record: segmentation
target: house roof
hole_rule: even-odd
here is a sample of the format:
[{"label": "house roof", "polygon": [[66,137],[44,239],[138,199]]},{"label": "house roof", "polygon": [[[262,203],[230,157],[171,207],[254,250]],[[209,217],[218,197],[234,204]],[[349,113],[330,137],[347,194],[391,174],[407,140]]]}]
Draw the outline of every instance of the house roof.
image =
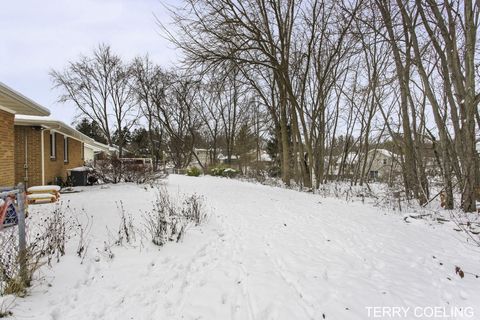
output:
[{"label": "house roof", "polygon": [[370,153],[374,152],[376,153],[384,155],[386,157],[392,158],[396,156],[396,154],[388,150],[384,149],[373,149],[368,152]]},{"label": "house roof", "polygon": [[97,142],[93,139],[73,128],[61,121],[53,119],[49,117],[45,117],[22,115],[15,115],[15,125],[24,126],[40,126],[44,128],[54,130],[63,134],[71,137],[82,142],[92,144]]},{"label": "house roof", "polygon": [[94,141],[90,142],[91,141],[84,142],[85,146],[91,149],[95,152],[118,152],[118,147],[112,146],[111,146],[104,144],[92,139]]},{"label": "house roof", "polygon": [[50,111],[46,108],[42,106],[18,92],[4,84],[5,83],[0,82],[0,108],[8,112],[15,114],[27,115],[38,116],[50,116]]}]

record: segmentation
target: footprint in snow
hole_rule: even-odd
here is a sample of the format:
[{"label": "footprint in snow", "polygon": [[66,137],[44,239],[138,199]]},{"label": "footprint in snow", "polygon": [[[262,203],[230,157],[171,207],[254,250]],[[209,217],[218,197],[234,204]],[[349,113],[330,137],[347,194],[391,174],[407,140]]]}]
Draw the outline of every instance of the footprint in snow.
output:
[{"label": "footprint in snow", "polygon": [[221,302],[222,304],[226,304],[226,303],[228,299],[228,295],[225,293],[224,292],[221,296]]},{"label": "footprint in snow", "polygon": [[468,300],[469,296],[465,291],[461,290],[459,294],[461,299],[466,300]]}]

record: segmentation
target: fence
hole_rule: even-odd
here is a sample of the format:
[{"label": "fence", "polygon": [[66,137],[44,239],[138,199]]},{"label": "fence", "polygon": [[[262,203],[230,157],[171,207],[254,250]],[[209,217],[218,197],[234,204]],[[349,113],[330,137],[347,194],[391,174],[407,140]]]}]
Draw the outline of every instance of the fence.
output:
[{"label": "fence", "polygon": [[[18,220],[17,226],[7,228],[3,228],[4,219],[2,218],[0,222],[0,239],[2,247],[0,250],[0,266],[1,268],[0,281],[5,281],[5,278],[14,277],[18,274],[22,282],[27,283],[28,279],[27,268],[27,261],[25,213],[25,207],[26,199],[24,186],[20,183],[16,188],[16,189],[0,192],[0,199],[14,199],[13,201]],[[7,200],[4,205],[8,205]]]}]

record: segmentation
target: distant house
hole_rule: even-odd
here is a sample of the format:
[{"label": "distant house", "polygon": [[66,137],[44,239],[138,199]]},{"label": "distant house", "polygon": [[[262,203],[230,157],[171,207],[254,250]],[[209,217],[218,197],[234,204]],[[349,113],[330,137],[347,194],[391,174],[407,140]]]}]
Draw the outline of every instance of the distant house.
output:
[{"label": "distant house", "polygon": [[[194,150],[198,158],[192,156],[192,160],[188,166],[193,167],[201,168],[199,162],[206,168],[213,165],[212,156],[213,158],[213,151],[210,149],[205,149],[195,148]],[[227,155],[225,155],[221,152],[219,152],[216,158],[216,164],[221,165],[238,167],[241,157],[236,155],[231,155],[229,161]],[[268,164],[272,162],[270,155],[265,151],[261,151],[258,161],[265,164]],[[252,163],[256,161],[257,154],[256,150],[252,150],[247,154]]]},{"label": "distant house", "polygon": [[[368,180],[373,181],[385,181],[390,179],[393,175],[397,174],[400,168],[399,157],[398,155],[385,149],[372,149],[367,153],[366,166],[366,171],[365,175]],[[330,169],[331,175],[334,177],[340,175],[344,177],[352,177],[355,172],[361,172],[361,167],[364,163],[365,157],[363,153],[351,152],[345,155],[332,158],[332,165]],[[328,164],[328,158],[325,158],[326,163]]]},{"label": "distant house", "polygon": [[239,157],[235,155],[231,155],[230,160],[229,160],[227,155],[223,155],[222,153],[219,153],[217,157],[218,162],[222,164],[232,165],[233,164],[238,164]]},{"label": "distant house", "polygon": [[368,152],[367,160],[368,172],[368,179],[374,181],[381,180],[385,181],[390,179],[390,177],[398,172],[400,168],[399,156],[392,152],[385,149],[373,149]]},{"label": "distant house", "polygon": [[[191,165],[199,168],[204,167],[211,165],[211,159],[210,155],[211,151],[208,149],[203,149],[195,148],[194,151],[198,158],[192,157],[192,161]],[[200,162],[202,166],[200,166],[199,162]]]},{"label": "distant house", "polygon": [[84,144],[84,159],[85,163],[94,163],[96,159],[97,160],[102,159],[107,155],[112,155],[110,154],[118,153],[118,148],[106,145],[102,143],[96,141],[92,139],[89,139],[92,141],[85,141]]}]

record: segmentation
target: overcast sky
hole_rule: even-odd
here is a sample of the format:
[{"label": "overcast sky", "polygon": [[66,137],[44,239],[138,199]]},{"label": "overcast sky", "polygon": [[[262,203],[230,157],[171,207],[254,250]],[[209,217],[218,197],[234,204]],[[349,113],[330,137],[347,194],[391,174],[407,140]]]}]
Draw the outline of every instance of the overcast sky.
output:
[{"label": "overcast sky", "polygon": [[20,0],[12,1],[2,0],[0,4],[0,81],[4,83],[51,110],[52,117],[70,124],[74,119],[76,112],[74,106],[56,103],[59,93],[52,89],[51,79],[48,74],[51,69],[62,69],[68,61],[77,59],[80,54],[89,54],[100,42],[110,44],[113,50],[126,59],[149,53],[152,59],[163,66],[172,65],[177,57],[175,51],[170,44],[159,35],[160,31],[154,19],[154,14],[164,23],[169,23],[168,14],[161,3],[173,4],[182,0],[99,0]]}]

